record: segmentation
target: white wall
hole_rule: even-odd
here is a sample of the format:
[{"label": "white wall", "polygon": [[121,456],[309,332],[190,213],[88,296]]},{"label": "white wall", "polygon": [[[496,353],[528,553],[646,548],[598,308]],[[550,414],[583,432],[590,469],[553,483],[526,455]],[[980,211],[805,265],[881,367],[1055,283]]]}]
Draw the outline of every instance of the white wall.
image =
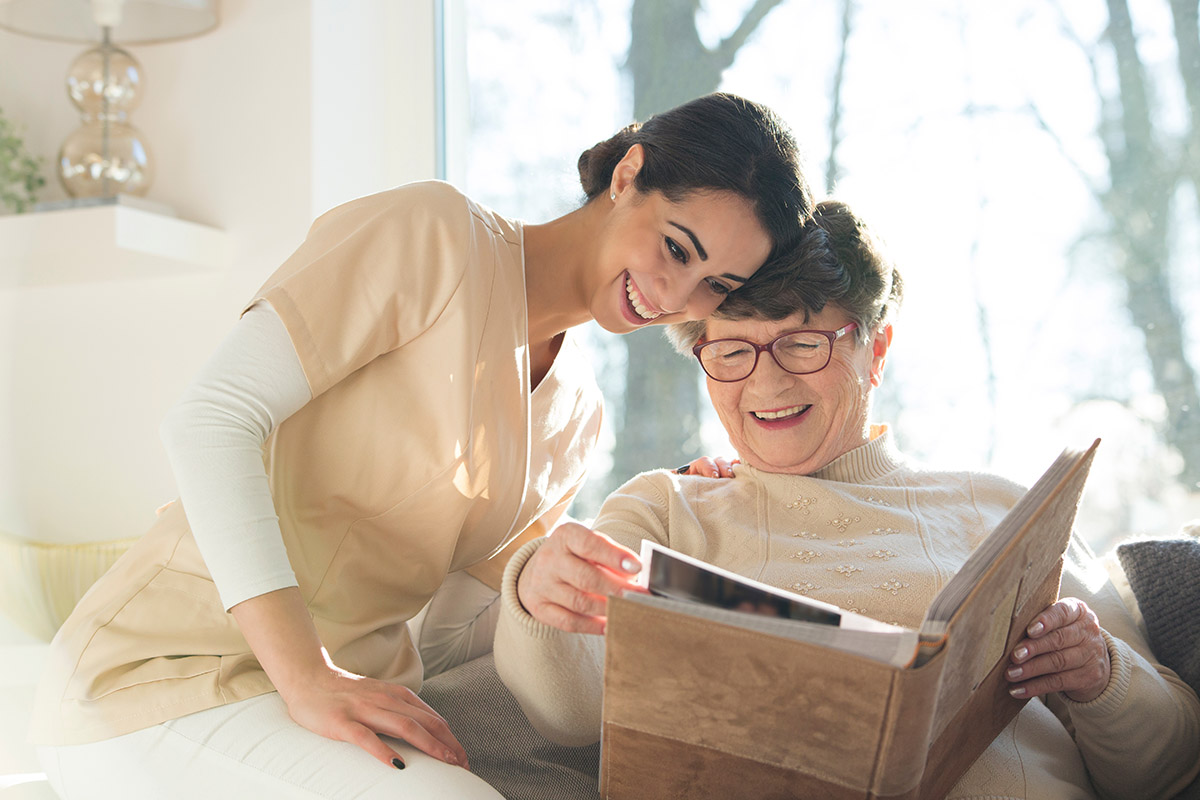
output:
[{"label": "white wall", "polygon": [[[15,288],[0,285],[0,530],[43,541],[72,542],[137,536],[146,531],[156,507],[176,492],[157,434],[159,420],[258,286],[301,240],[313,216],[340,201],[434,174],[432,0],[221,0],[221,25],[206,36],[182,42],[131,48],[148,76],[144,102],[131,118],[151,143],[159,172],[147,199],[173,207],[180,217],[227,231],[234,261],[226,271],[142,280],[106,280]],[[59,143],[80,123],[62,85],[68,64],[84,47],[31,39],[0,30],[0,109],[25,127],[30,148],[52,165]],[[32,686],[44,649],[6,619],[0,622],[0,775],[40,771],[24,736]],[[44,783],[5,790],[5,796],[50,797]],[[39,199],[62,199],[66,195],[53,176]]]},{"label": "white wall", "polygon": [[[314,214],[351,197],[434,175],[432,0],[221,0],[221,24],[206,36],[180,42],[129,48],[143,65],[147,81],[143,104],[131,117],[152,145],[158,173],[147,199],[172,206],[180,217],[228,231],[234,255],[228,271],[161,278],[0,289],[0,530],[48,541],[99,540],[141,535],[159,505],[176,494],[157,436],[158,422],[257,286],[299,244]],[[83,46],[42,41],[0,30],[0,109],[25,126],[30,147],[52,164],[59,144],[79,123],[61,82],[69,64]],[[61,199],[65,194],[52,175],[40,199]]]}]

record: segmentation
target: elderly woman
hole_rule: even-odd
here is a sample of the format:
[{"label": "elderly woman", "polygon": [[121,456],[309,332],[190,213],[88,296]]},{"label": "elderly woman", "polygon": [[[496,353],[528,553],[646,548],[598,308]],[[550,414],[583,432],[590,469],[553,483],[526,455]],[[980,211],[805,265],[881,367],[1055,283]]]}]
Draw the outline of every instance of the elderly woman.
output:
[{"label": "elderly woman", "polygon": [[[496,667],[536,728],[550,739],[571,745],[592,742],[600,736],[603,638],[605,597],[624,591],[639,568],[636,549],[646,537],[749,577],[895,623],[916,628],[933,596],[1023,494],[1022,487],[989,474],[917,470],[898,452],[886,427],[868,424],[872,392],[880,384],[892,336],[892,319],[902,295],[899,275],[861,221],[844,204],[821,203],[816,220],[831,236],[842,280],[811,279],[806,269],[783,289],[729,301],[708,321],[673,326],[672,335],[681,352],[694,353],[706,374],[709,396],[743,464],[734,480],[717,481],[659,470],[637,476],[606,501],[592,530],[571,523],[519,550],[507,567],[496,647]],[[1200,752],[1200,699],[1172,672],[1158,663],[1111,583],[1091,591],[1082,580],[1083,546],[1075,544],[1068,560],[1059,601],[1042,611],[1013,651],[1007,675],[1013,696],[1032,699],[948,794],[953,798],[1168,798],[1196,774]]]}]

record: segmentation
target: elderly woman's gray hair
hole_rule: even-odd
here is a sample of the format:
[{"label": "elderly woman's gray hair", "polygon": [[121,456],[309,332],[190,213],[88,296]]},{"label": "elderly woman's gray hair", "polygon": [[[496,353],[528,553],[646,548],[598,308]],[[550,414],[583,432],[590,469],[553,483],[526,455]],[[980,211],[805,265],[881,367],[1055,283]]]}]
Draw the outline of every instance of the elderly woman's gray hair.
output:
[{"label": "elderly woman's gray hair", "polygon": [[[748,284],[730,295],[714,313],[714,317],[726,319],[754,318],[780,321],[802,312],[806,320],[830,302],[845,311],[858,326],[855,336],[860,345],[869,341],[880,327],[892,321],[902,300],[903,283],[882,242],[845,202],[826,200],[818,203],[812,224],[819,227],[825,236],[808,234],[795,257],[761,269]],[[691,348],[705,335],[706,320],[672,324],[667,327],[666,334],[680,354],[691,356]]]}]

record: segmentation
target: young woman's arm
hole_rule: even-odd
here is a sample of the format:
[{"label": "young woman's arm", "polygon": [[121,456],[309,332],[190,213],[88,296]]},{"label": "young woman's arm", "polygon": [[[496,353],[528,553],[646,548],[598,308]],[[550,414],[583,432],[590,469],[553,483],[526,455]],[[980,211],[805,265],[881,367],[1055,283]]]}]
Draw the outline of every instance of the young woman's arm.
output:
[{"label": "young woman's arm", "polygon": [[301,595],[284,546],[263,460],[263,445],[273,429],[311,399],[311,391],[285,326],[268,303],[257,303],[239,321],[165,419],[162,434],[192,531],[226,608],[232,613],[256,656],[298,723],[325,736],[357,744],[385,763],[392,764],[396,754],[375,735],[381,733],[403,739],[436,758],[466,766],[466,754],[441,719],[409,689],[347,673],[329,661]]}]

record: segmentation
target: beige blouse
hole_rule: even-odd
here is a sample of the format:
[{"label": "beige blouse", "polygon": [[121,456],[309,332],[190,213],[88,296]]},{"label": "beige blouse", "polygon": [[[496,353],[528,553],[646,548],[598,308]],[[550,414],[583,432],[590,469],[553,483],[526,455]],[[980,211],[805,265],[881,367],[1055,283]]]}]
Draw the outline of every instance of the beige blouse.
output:
[{"label": "beige blouse", "polygon": [[[266,283],[256,298],[270,302],[289,330],[314,399],[279,425],[265,445],[264,459],[288,555],[317,630],[334,663],[350,671],[419,688],[422,667],[406,626],[450,571],[466,569],[495,585],[506,554],[562,513],[580,482],[599,431],[602,401],[588,363],[567,334],[550,373],[530,392],[522,227],[472,202],[447,184],[425,181],[335,207],[315,222],[305,242]],[[150,531],[88,592],[54,639],[36,701],[31,736],[38,743],[74,744],[112,737],[207,708],[274,690],[222,603],[192,537],[180,502],[162,512]]]}]

